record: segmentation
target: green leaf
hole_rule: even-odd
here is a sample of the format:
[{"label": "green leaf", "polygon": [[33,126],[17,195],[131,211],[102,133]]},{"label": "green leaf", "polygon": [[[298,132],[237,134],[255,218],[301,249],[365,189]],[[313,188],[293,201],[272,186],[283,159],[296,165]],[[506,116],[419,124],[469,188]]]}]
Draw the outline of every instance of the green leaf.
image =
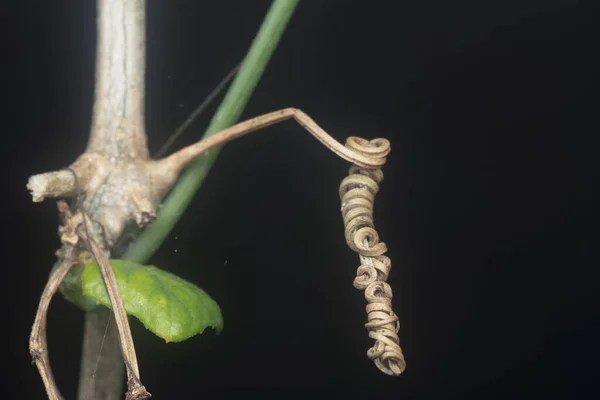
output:
[{"label": "green leaf", "polygon": [[[82,265],[73,265],[63,280],[60,286],[60,291],[66,299],[79,307],[85,311],[92,311],[99,308],[97,302],[83,294],[82,279],[82,273],[85,267]],[[52,273],[60,263],[58,261],[53,268]]]},{"label": "green leaf", "polygon": [[[147,328],[167,342],[179,342],[203,332],[206,327],[211,326],[219,334],[223,327],[223,321],[220,309],[217,303],[205,292],[201,288],[170,273],[153,266],[143,266],[130,261],[118,260],[110,260],[122,297],[126,312],[138,318]],[[82,273],[83,294],[92,298],[99,304],[110,307],[110,301],[97,264],[94,262],[86,265]]]}]

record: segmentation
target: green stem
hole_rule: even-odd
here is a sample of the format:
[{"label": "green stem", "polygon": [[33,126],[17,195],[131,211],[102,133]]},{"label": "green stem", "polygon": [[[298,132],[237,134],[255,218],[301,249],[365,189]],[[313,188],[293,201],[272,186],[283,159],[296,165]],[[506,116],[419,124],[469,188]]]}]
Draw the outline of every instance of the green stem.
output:
[{"label": "green stem", "polygon": [[[214,134],[236,123],[256,86],[270,58],[286,27],[299,0],[274,0],[241,66],[240,70],[206,131],[204,137]],[[145,263],[166,238],[182,215],[203,182],[220,152],[221,146],[202,156],[198,157],[182,174],[163,204],[156,220],[147,229],[142,232],[136,241],[129,249],[123,258],[140,263]]]}]

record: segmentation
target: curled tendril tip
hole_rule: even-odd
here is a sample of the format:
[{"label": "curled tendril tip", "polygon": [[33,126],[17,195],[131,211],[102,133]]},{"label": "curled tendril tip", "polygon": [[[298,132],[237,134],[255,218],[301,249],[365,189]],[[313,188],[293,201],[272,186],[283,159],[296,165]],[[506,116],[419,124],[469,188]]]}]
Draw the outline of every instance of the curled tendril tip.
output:
[{"label": "curled tendril tip", "polygon": [[399,319],[392,309],[392,289],[386,281],[391,269],[391,260],[384,254],[388,251],[385,243],[381,242],[375,229],[373,217],[374,200],[379,188],[379,184],[383,179],[383,174],[380,168],[390,150],[390,143],[385,139],[375,139],[370,141],[356,137],[349,137],[346,143],[347,148],[374,161],[372,166],[351,165],[348,176],[340,184],[339,193],[342,204],[342,212],[345,228],[345,235],[348,246],[359,255],[361,262],[353,285],[358,289],[363,290],[367,303],[366,309],[368,322],[365,326],[369,333],[369,337],[375,340],[375,344],[368,350],[367,354],[380,370],[389,375],[399,376],[407,366],[401,348],[398,334],[399,326]]}]

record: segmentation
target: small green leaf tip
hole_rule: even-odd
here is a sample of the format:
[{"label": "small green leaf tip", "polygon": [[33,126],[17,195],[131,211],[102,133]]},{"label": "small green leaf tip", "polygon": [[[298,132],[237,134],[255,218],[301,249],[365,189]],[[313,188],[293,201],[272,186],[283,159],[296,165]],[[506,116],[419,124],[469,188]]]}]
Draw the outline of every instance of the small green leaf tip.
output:
[{"label": "small green leaf tip", "polygon": [[[122,297],[126,312],[138,318],[144,325],[148,329],[167,342],[180,342],[204,331],[206,327],[211,326],[219,334],[223,328],[223,320],[219,306],[207,293],[197,286],[157,267],[140,265],[130,261],[118,260],[110,260]],[[85,266],[82,274],[83,294],[103,305],[110,308],[110,301],[97,264],[93,262]]]}]

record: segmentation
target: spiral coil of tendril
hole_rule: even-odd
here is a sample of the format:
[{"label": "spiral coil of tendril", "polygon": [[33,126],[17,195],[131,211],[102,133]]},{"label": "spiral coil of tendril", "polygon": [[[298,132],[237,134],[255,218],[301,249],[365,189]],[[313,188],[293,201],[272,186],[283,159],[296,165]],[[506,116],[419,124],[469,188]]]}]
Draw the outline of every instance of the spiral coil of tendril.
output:
[{"label": "spiral coil of tendril", "polygon": [[[399,320],[391,308],[392,291],[387,281],[391,266],[391,260],[384,254],[388,251],[385,243],[379,241],[379,236],[374,227],[373,210],[375,196],[379,189],[379,184],[383,179],[383,172],[377,167],[367,168],[354,165],[350,167],[349,174],[342,182],[339,188],[339,193],[342,204],[342,212],[345,228],[345,235],[348,246],[360,255],[361,264],[357,271],[357,276],[354,281],[354,286],[365,293],[368,321],[365,326],[369,332],[369,337],[375,340],[374,346],[369,349],[367,354],[380,370],[389,375],[400,375],[404,370],[406,365],[398,338]],[[390,143],[385,139],[375,139],[370,141],[355,137],[348,137],[346,147],[369,158],[383,160],[390,151]]]}]

